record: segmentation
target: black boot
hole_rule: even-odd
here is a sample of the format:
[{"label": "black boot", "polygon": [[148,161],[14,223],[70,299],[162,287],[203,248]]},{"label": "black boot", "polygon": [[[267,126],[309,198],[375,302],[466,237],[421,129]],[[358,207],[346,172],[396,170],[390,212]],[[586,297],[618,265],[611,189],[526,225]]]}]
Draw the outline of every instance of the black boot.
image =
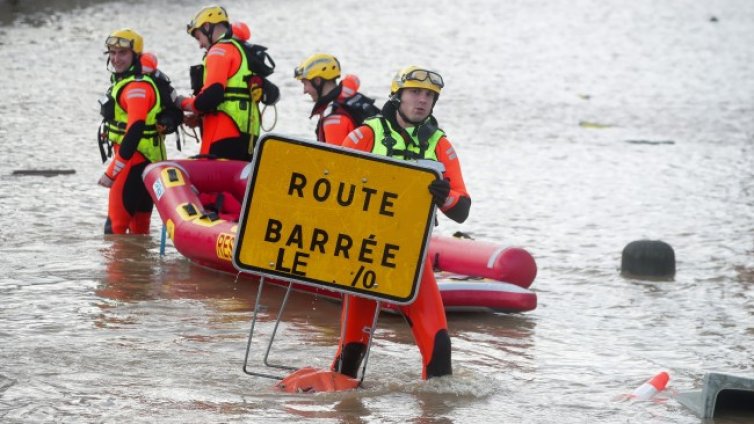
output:
[{"label": "black boot", "polygon": [[362,343],[353,342],[346,345],[341,351],[341,355],[335,361],[335,371],[353,378],[356,378],[358,373],[358,369],[365,354],[366,346]]},{"label": "black boot", "polygon": [[452,374],[451,359],[451,342],[447,330],[439,330],[435,336],[433,354],[431,359],[426,368],[426,373],[427,379],[434,377],[438,377]]}]

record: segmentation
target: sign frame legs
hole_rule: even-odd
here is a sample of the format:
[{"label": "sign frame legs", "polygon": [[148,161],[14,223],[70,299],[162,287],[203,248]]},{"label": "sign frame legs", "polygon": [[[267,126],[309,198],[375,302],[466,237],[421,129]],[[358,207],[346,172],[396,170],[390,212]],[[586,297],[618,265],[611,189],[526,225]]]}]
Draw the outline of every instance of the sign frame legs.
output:
[{"label": "sign frame legs", "polygon": [[[286,377],[262,372],[252,371],[249,367],[249,356],[259,311],[261,304],[261,298],[265,282],[265,277],[261,276],[259,282],[259,287],[257,293],[248,336],[242,369],[245,374],[265,378],[277,380],[282,380]],[[262,362],[265,367],[294,371],[298,368],[287,365],[270,363],[269,358],[270,353],[284,310],[287,305],[288,300],[293,287],[293,283],[289,282],[274,325]],[[360,374],[359,385],[362,384],[365,376],[369,357],[378,320],[381,309],[381,302],[376,300],[376,306],[370,329],[369,327],[364,330],[370,335],[363,360]],[[344,295],[344,299],[346,311],[346,317],[350,306],[350,296]],[[345,334],[345,326],[341,325],[341,342],[344,338]]]}]

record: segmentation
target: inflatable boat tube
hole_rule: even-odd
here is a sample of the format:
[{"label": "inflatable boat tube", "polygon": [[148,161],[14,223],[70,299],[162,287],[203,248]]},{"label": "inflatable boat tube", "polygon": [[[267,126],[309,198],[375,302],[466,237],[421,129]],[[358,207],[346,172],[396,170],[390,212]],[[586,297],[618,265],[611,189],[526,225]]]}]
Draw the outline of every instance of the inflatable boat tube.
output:
[{"label": "inflatable boat tube", "polygon": [[[232,263],[232,250],[237,229],[238,210],[225,211],[217,205],[205,206],[202,197],[215,193],[232,196],[235,204],[240,204],[245,194],[251,164],[238,161],[199,159],[186,159],[161,162],[149,165],[145,170],[142,177],[176,250],[196,264],[224,272],[238,274]],[[536,309],[537,295],[528,289],[536,275],[536,264],[530,254],[521,248],[500,246],[492,243],[434,235],[430,240],[429,255],[438,274],[438,283],[446,310],[450,312],[477,311],[520,312]],[[311,292],[336,299],[341,299],[341,293],[306,285],[294,285],[297,290]],[[266,281],[287,286],[287,282],[272,280]]]}]

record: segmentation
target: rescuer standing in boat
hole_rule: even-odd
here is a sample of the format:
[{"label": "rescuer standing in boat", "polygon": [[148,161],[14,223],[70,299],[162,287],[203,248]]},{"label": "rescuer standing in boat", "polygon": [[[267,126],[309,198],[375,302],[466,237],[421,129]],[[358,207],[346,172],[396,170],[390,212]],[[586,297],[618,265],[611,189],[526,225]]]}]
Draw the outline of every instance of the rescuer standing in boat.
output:
[{"label": "rescuer standing in boat", "polygon": [[202,138],[200,154],[222,158],[248,161],[252,158],[253,146],[260,133],[261,120],[258,102],[271,106],[279,100],[279,89],[265,78],[274,71],[274,64],[263,46],[250,44],[234,36],[226,10],[219,6],[208,6],[201,9],[187,26],[187,33],[195,38],[202,49],[206,49],[203,64],[192,68],[192,85],[196,96],[181,99],[182,110],[201,116],[201,126]]},{"label": "rescuer standing in boat", "polygon": [[108,59],[108,68],[112,68],[111,86],[100,102],[103,122],[100,128],[99,139],[103,163],[107,158],[103,146],[112,146],[114,157],[97,184],[110,189],[108,213],[104,234],[148,234],[153,203],[140,176],[148,164],[166,159],[165,138],[158,127],[158,115],[170,99],[161,99],[156,82],[149,74],[142,73],[140,58],[143,51],[143,38],[134,30],[127,28],[115,31],[108,36],[105,43]]},{"label": "rescuer standing in boat", "polygon": [[358,92],[359,82],[355,75],[347,75],[342,82],[337,81],[341,76],[341,68],[338,59],[333,55],[322,53],[316,53],[303,61],[294,71],[294,77],[302,83],[304,93],[309,95],[315,103],[312,109],[310,117],[318,116],[318,122],[315,132],[317,140],[331,144],[340,145],[345,136],[367,118],[379,114],[379,109],[373,105],[374,100]]},{"label": "rescuer standing in boat", "polygon": [[[421,67],[411,66],[398,71],[392,82],[390,98],[383,107],[381,116],[369,119],[349,134],[342,142],[343,147],[379,154],[406,160],[431,160],[440,162],[444,166],[443,177],[432,182],[429,187],[434,202],[447,217],[459,223],[465,221],[468,216],[471,203],[462,175],[460,164],[453,147],[438,124],[432,113],[444,84],[442,77],[436,72]],[[414,303],[400,307],[411,328],[422,357],[422,379],[452,374],[451,359],[451,346],[442,299],[435,279],[430,258],[426,259],[418,295]],[[332,369],[355,378],[366,349],[370,335],[366,330],[370,329],[376,306],[376,301],[352,295],[346,295],[349,306],[344,302],[341,319],[344,336],[332,365]]]}]

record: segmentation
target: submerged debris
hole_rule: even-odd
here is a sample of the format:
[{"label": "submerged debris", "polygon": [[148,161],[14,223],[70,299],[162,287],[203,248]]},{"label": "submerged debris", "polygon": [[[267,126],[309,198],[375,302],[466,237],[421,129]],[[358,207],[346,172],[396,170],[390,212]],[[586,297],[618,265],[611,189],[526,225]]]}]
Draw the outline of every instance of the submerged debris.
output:
[{"label": "submerged debris", "polygon": [[30,169],[26,170],[14,170],[11,175],[22,176],[41,176],[50,177],[59,175],[63,175],[76,174],[74,169]]},{"label": "submerged debris", "polygon": [[626,143],[634,144],[653,145],[672,145],[676,143],[672,140],[658,140],[660,141],[654,140],[625,140]]}]

